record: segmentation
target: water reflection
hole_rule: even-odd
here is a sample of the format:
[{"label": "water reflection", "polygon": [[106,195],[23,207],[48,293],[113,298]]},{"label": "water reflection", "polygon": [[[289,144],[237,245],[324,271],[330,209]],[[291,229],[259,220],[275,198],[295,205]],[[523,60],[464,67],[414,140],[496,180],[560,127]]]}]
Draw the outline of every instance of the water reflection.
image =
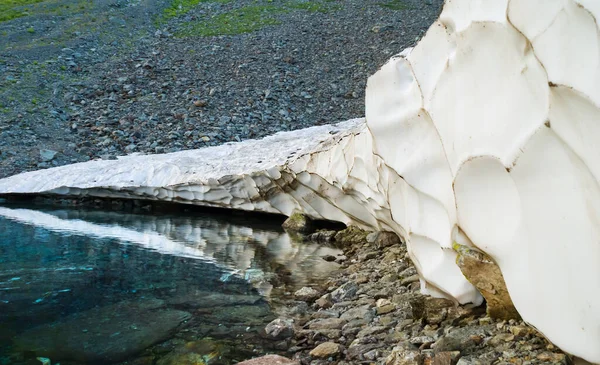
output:
[{"label": "water reflection", "polygon": [[[322,280],[337,266],[321,257],[340,253],[332,248],[298,242],[276,228],[257,228],[248,224],[199,216],[159,215],[155,216],[80,210],[40,210],[0,207],[0,340],[10,345],[0,348],[0,356],[10,363],[27,362],[27,354],[64,359],[61,364],[91,362],[116,363],[143,351],[165,363],[167,356],[209,356],[176,349],[179,342],[203,341],[191,348],[210,349],[211,361],[243,360],[244,352],[234,351],[227,358],[225,346],[219,343],[206,344],[206,338],[228,341],[243,341],[234,346],[238,350],[260,347],[253,334],[274,316],[268,303],[257,294],[269,297],[274,286],[291,290]],[[156,355],[155,346],[167,346],[166,356]]]}]

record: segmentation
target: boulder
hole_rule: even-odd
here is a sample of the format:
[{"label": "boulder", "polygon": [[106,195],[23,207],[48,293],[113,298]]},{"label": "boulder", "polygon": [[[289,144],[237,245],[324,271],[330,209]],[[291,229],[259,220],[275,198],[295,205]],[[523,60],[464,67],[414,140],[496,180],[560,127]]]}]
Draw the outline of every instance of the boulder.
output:
[{"label": "boulder", "polygon": [[300,212],[296,211],[288,217],[284,222],[282,226],[285,230],[293,232],[297,232],[299,233],[306,234],[310,233],[314,231],[314,225],[311,219],[306,215]]},{"label": "boulder", "polygon": [[485,299],[487,304],[487,312],[490,317],[505,320],[514,319],[518,320],[521,318],[512,301],[501,271],[493,259],[484,253],[474,248],[462,245],[455,244],[454,248],[458,254],[456,261],[457,264],[466,278],[478,289]]}]

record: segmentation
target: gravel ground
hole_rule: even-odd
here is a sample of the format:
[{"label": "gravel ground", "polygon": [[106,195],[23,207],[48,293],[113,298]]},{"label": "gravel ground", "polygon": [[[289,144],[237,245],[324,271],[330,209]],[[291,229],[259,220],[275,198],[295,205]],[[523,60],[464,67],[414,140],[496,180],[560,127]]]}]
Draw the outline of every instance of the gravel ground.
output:
[{"label": "gravel ground", "polygon": [[[439,13],[442,1],[403,0],[326,0],[314,1],[290,0],[218,0],[201,2],[187,9],[188,0],[100,0],[92,2],[67,0],[47,0],[30,6],[30,15],[0,23],[0,178],[25,171],[100,158],[109,158],[132,153],[158,153],[189,149],[260,137],[276,132],[329,123],[364,115],[364,92],[366,81],[390,56],[415,43]],[[209,35],[252,30],[258,21],[267,25],[248,33],[233,35]],[[243,23],[244,17],[258,14],[260,18]],[[178,8],[171,1],[184,5]]]}]

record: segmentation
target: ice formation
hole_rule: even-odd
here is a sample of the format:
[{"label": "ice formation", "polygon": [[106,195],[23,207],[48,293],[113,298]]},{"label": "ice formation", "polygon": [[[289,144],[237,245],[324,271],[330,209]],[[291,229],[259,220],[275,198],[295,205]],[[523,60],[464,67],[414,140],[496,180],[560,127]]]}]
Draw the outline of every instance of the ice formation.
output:
[{"label": "ice formation", "polygon": [[114,161],[98,161],[24,174],[0,181],[0,194],[33,193],[131,197],[289,214],[297,209],[315,218],[334,220],[371,229],[390,230],[404,237],[423,282],[423,290],[433,295],[452,297],[461,303],[481,301],[479,293],[464,279],[454,262],[453,242],[476,246],[494,259],[501,269],[513,301],[521,316],[564,350],[594,363],[600,363],[600,238],[600,133],[600,34],[596,17],[600,15],[600,2],[588,0],[447,0],[441,15],[418,44],[393,58],[367,82],[366,123],[360,120],[280,134],[261,140],[159,156],[133,156]]}]

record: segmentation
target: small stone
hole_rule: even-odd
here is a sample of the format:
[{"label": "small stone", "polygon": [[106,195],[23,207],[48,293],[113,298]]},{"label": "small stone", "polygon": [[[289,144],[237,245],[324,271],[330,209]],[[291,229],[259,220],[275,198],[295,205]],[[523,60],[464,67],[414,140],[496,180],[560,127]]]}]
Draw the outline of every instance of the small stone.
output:
[{"label": "small stone", "polygon": [[358,290],[358,286],[354,281],[349,281],[335,290],[331,294],[331,298],[334,303],[350,300],[354,299],[357,295]]},{"label": "small stone", "polygon": [[264,330],[265,332],[265,336],[270,339],[274,340],[278,340],[290,338],[294,336],[294,329],[293,324],[291,320],[281,319],[275,319],[266,326]]},{"label": "small stone", "polygon": [[197,107],[204,107],[209,103],[205,100],[196,100],[195,102],[194,100],[194,105]]},{"label": "small stone", "polygon": [[324,309],[331,308],[333,305],[334,304],[331,297],[331,293],[330,295],[329,293],[324,295],[315,301],[315,304],[319,307]]},{"label": "small stone", "polygon": [[401,286],[407,286],[412,283],[417,282],[419,282],[420,278],[416,273],[415,275],[404,278],[400,283]]},{"label": "small stone", "polygon": [[455,351],[453,352],[443,352],[436,354],[434,358],[433,359],[432,365],[455,365],[458,361],[460,357],[460,353],[459,351]]},{"label": "small stone", "polygon": [[326,342],[317,346],[317,347],[310,351],[310,356],[318,358],[323,358],[334,357],[340,354],[341,350],[341,346],[339,344],[332,342]]},{"label": "small stone", "polygon": [[415,350],[409,350],[401,347],[397,347],[393,349],[391,354],[387,357],[385,361],[385,365],[422,365],[422,358],[419,352]]},{"label": "small stone", "polygon": [[510,332],[515,336],[520,337],[524,337],[531,333],[531,329],[525,326],[511,326],[510,328]]},{"label": "small stone", "polygon": [[436,341],[433,348],[436,353],[451,351],[462,351],[476,347],[482,342],[483,337],[485,334],[486,327],[465,327],[456,329],[450,332]]},{"label": "small stone", "polygon": [[316,290],[312,288],[308,287],[303,287],[294,293],[295,298],[302,301],[311,302],[315,300],[320,297],[320,293]]},{"label": "small stone", "polygon": [[43,162],[48,162],[53,160],[57,154],[59,152],[55,151],[46,149],[41,149],[40,152],[40,157]]}]

